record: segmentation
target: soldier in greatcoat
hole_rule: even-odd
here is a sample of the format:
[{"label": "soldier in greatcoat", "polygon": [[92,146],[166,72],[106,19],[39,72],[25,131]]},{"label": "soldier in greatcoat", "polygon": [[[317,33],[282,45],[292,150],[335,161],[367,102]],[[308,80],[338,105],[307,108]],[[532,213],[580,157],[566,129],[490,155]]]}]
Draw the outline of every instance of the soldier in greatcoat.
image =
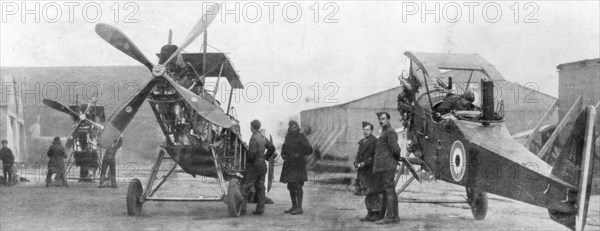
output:
[{"label": "soldier in greatcoat", "polygon": [[280,181],[287,184],[287,187],[289,191],[292,203],[292,207],[284,212],[294,215],[303,213],[302,205],[303,195],[303,188],[304,182],[308,180],[305,157],[312,154],[313,150],[306,136],[300,132],[300,128],[297,122],[292,119],[289,123],[288,133],[286,135],[282,148],[281,155],[284,161]]},{"label": "soldier in greatcoat", "polygon": [[359,220],[364,221],[376,221],[381,219],[381,191],[377,185],[378,182],[373,173],[373,163],[375,155],[376,144],[377,138],[372,135],[373,125],[367,122],[362,122],[363,132],[364,138],[359,141],[359,146],[356,158],[355,159],[354,165],[357,170],[357,185],[363,185],[366,196],[365,199],[365,204],[367,211],[367,215]]},{"label": "soldier in greatcoat", "polygon": [[46,187],[50,186],[52,174],[57,174],[56,178],[61,180],[64,187],[69,187],[66,177],[64,159],[68,158],[67,157],[65,149],[62,145],[59,137],[55,137],[52,144],[47,153],[48,158],[49,157],[47,177],[46,178]]}]

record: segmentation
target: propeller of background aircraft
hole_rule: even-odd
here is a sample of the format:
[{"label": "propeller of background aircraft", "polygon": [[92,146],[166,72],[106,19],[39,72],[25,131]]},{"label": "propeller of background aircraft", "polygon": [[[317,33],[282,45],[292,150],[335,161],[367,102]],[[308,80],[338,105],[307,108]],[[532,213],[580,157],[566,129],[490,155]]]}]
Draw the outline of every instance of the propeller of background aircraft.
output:
[{"label": "propeller of background aircraft", "polygon": [[[60,111],[69,115],[75,118],[78,118],[79,120],[72,130],[69,134],[70,134],[65,144],[65,148],[70,149],[73,147],[74,139],[76,130],[80,127],[83,122],[85,121],[102,130],[105,127],[98,123],[97,123],[92,120],[88,119],[86,115],[87,115],[90,109],[96,105],[98,101],[97,99],[93,99],[88,105],[85,111],[81,114],[79,114],[68,107],[56,101],[48,99],[44,99],[43,102],[46,105],[56,110]],[[91,106],[92,103],[94,106]]]}]

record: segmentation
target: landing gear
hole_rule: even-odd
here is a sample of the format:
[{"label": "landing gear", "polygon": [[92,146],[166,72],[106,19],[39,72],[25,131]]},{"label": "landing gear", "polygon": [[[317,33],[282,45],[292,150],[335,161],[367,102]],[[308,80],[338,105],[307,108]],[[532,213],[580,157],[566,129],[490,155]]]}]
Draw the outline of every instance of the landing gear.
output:
[{"label": "landing gear", "polygon": [[483,220],[485,217],[487,213],[487,208],[488,202],[487,197],[487,193],[480,190],[474,188],[466,187],[467,199],[467,201],[471,208],[473,216],[476,220]]},{"label": "landing gear", "polygon": [[239,181],[237,178],[234,178],[230,180],[228,187],[228,192],[226,200],[227,206],[228,204],[228,209],[230,216],[234,217],[238,217],[243,214],[243,207],[242,209],[243,198]]},{"label": "landing gear", "polygon": [[130,183],[128,187],[127,197],[126,198],[128,215],[133,216],[138,216],[141,211],[143,203],[142,200],[142,196],[143,190],[142,185],[139,179],[135,178]]}]

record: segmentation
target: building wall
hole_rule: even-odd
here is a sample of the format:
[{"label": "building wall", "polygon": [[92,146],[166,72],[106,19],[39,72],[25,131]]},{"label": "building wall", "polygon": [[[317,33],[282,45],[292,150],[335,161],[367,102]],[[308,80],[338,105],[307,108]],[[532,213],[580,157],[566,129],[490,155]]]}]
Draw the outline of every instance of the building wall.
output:
[{"label": "building wall", "polygon": [[24,126],[23,108],[18,94],[15,94],[11,87],[12,86],[16,85],[16,83],[12,77],[12,75],[2,75],[1,78],[2,88],[0,94],[0,139],[7,140],[8,142],[8,146],[13,152],[16,162],[20,162],[24,161],[26,150],[26,138]]},{"label": "building wall", "polygon": [[[404,154],[405,150],[405,138],[401,130],[402,126],[399,120],[399,115],[396,108],[396,98],[401,88],[397,87],[346,103],[334,106],[314,109],[301,112],[301,122],[304,129],[309,129],[308,138],[321,155],[326,163],[319,163],[328,166],[334,165],[351,167],[358,148],[358,141],[363,138],[362,129],[362,120],[374,124],[374,135],[378,136],[381,130],[375,112],[386,111],[391,115],[391,125],[400,132],[399,140]],[[525,86],[505,81],[495,81],[495,93],[496,101],[504,100],[505,123],[510,132],[514,134],[532,129],[549,108],[557,99],[551,96],[538,92],[536,86],[530,84]],[[556,115],[547,120],[543,124],[556,124]],[[469,89],[479,92],[478,82],[473,82]],[[339,160],[333,164],[331,160]],[[339,132],[345,132],[340,137]]]},{"label": "building wall", "polygon": [[584,60],[572,63],[562,64],[557,67],[559,71],[559,118],[563,118],[580,95],[582,98],[583,105],[596,105],[600,99],[600,59],[594,59],[592,60]]},{"label": "building wall", "polygon": [[362,121],[366,121],[374,124],[374,135],[378,136],[381,129],[375,112],[386,111],[391,115],[394,128],[401,126],[398,113],[396,109],[396,99],[400,89],[397,87],[392,89],[378,93],[346,103],[334,106],[314,109],[301,112],[301,123],[313,147],[321,158],[314,166],[315,171],[324,171],[349,172],[353,170],[352,164],[355,158],[358,146],[358,141],[364,137],[362,133]]},{"label": "building wall", "polygon": [[342,135],[346,134],[347,120],[345,109],[339,106],[334,106],[332,107],[328,107],[304,111],[301,112],[301,126],[314,149],[321,158],[326,159],[347,159],[347,157],[343,151],[343,146],[335,145],[344,139]]},{"label": "building wall", "polygon": [[[496,81],[494,84],[494,92],[496,101],[502,99],[504,103],[505,124],[510,133],[515,134],[533,129],[537,124],[541,118],[556,101],[558,99],[556,98],[538,91],[539,87],[533,83],[529,83],[523,85],[506,81]],[[556,110],[553,116],[543,122],[543,125],[557,124]]]}]

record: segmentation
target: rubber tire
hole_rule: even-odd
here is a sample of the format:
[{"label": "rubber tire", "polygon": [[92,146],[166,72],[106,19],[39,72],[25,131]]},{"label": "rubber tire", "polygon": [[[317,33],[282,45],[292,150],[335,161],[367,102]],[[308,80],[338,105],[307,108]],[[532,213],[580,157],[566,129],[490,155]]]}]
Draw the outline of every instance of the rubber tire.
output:
[{"label": "rubber tire", "polygon": [[245,214],[242,210],[243,197],[242,196],[240,183],[238,179],[236,178],[232,178],[229,183],[228,188],[228,192],[226,200],[230,216],[234,217],[238,217]]},{"label": "rubber tire", "polygon": [[143,203],[140,201],[143,191],[142,185],[139,179],[135,178],[129,184],[128,188],[126,201],[127,205],[127,209],[128,215],[132,216],[136,216],[140,214],[142,207]]},{"label": "rubber tire", "polygon": [[470,205],[471,209],[474,219],[479,220],[483,220],[486,216],[488,208],[488,202],[487,193],[479,190],[467,187],[466,188],[468,204]]}]

